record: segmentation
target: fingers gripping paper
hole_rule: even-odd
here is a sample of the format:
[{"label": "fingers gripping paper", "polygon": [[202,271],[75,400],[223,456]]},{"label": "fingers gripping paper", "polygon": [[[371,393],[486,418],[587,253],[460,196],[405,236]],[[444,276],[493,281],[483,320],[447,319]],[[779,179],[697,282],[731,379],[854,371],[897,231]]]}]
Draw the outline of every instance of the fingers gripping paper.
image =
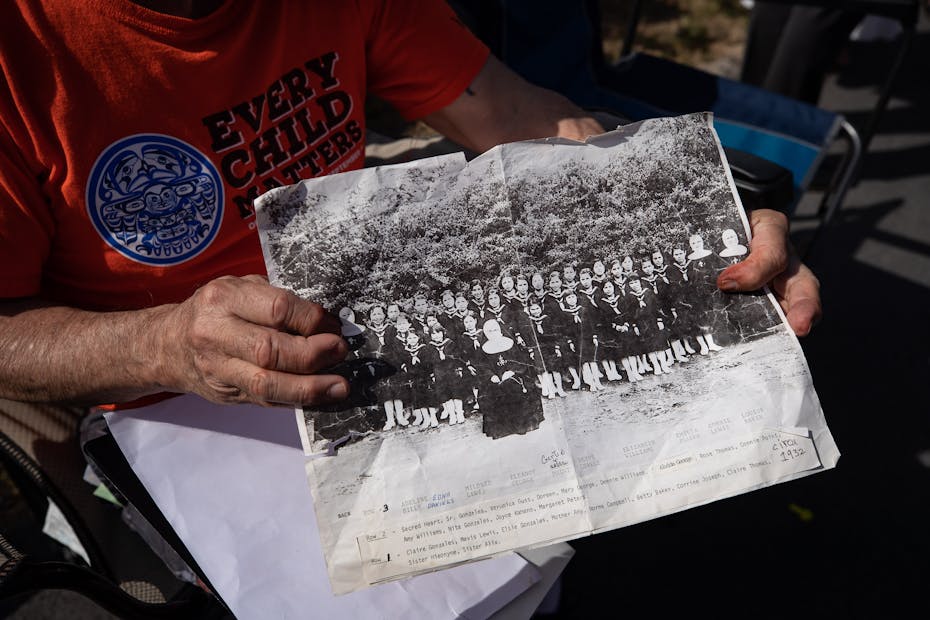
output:
[{"label": "fingers gripping paper", "polygon": [[835,466],[839,454],[828,429],[800,347],[769,291],[727,296],[714,286],[720,270],[747,257],[750,231],[708,115],[691,115],[632,124],[583,143],[555,139],[506,144],[469,162],[460,154],[330,176],[267,192],[255,205],[270,281],[338,312],[353,353],[340,369],[354,386],[348,402],[337,408],[296,412],[306,452],[315,455],[306,465],[330,577],[337,592],[531,546],[613,529]]}]

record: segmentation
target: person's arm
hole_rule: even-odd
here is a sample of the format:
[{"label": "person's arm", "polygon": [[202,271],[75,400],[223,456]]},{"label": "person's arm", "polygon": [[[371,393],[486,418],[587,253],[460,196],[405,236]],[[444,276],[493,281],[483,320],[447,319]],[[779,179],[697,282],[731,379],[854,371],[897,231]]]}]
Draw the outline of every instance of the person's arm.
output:
[{"label": "person's arm", "polygon": [[482,152],[502,143],[531,139],[557,136],[580,140],[602,133],[605,129],[587,113],[560,94],[531,84],[505,66],[493,56],[489,56],[487,62],[467,89],[449,105],[421,119],[438,131],[459,144],[473,151]]},{"label": "person's arm", "polygon": [[260,275],[243,278],[223,277],[206,284],[181,304],[170,304],[136,311],[97,313],[30,300],[0,301],[0,396],[15,400],[87,404],[125,401],[161,391],[198,394],[211,401],[222,403],[251,402],[262,404],[321,404],[346,397],[348,388],[347,380],[335,375],[313,374],[344,360],[348,348],[339,334],[340,322],[317,305],[269,285]]}]

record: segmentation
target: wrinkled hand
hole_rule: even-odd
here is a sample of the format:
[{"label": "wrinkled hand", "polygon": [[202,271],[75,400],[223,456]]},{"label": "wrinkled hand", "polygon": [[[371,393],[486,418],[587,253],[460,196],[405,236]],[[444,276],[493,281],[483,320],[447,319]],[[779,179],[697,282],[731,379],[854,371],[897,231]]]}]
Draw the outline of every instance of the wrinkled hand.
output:
[{"label": "wrinkled hand", "polygon": [[340,321],[317,304],[303,300],[289,292],[273,287],[261,276],[223,277],[204,285],[182,304],[168,307],[162,318],[162,352],[159,372],[167,379],[165,387],[174,391],[193,392],[213,402],[228,403],[252,402],[263,405],[318,405],[345,398],[349,392],[347,380],[336,375],[314,374],[344,360],[349,349],[340,335]]},{"label": "wrinkled hand", "polygon": [[753,236],[750,246],[752,252],[745,260],[724,270],[718,278],[717,284],[720,289],[728,292],[756,290],[768,284],[782,308],[792,328],[798,336],[807,336],[822,314],[818,279],[800,260],[788,238],[788,221],[786,216],[774,210],[760,209],[748,213]]}]

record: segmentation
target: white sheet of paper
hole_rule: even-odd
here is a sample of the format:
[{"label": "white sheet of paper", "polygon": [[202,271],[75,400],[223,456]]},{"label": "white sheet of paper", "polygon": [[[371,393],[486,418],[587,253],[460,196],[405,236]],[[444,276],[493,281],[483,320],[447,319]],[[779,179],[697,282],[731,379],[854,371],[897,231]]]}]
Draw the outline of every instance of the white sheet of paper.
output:
[{"label": "white sheet of paper", "polygon": [[316,617],[349,618],[486,618],[541,579],[538,569],[515,553],[337,597],[331,593],[304,467],[304,459],[291,410],[241,406],[219,406],[189,394],[136,410],[108,414],[106,421],[130,465],[233,613],[240,619]]}]

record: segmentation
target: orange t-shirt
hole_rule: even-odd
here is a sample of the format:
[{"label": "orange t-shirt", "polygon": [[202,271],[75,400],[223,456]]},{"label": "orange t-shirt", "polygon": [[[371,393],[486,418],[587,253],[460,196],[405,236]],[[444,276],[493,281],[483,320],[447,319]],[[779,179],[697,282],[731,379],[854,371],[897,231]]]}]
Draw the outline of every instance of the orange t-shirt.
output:
[{"label": "orange t-shirt", "polygon": [[369,91],[391,102],[408,118],[422,117],[451,103],[474,78],[488,54],[441,0],[365,0],[266,2],[228,0],[208,17],[192,20],[159,14],[126,0],[102,0],[88,4],[64,0],[17,0],[0,6],[0,206],[0,297],[38,296],[88,309],[130,309],[183,300],[201,285],[218,276],[264,273],[251,201],[265,190],[305,178],[361,167],[364,159],[364,98]]}]

